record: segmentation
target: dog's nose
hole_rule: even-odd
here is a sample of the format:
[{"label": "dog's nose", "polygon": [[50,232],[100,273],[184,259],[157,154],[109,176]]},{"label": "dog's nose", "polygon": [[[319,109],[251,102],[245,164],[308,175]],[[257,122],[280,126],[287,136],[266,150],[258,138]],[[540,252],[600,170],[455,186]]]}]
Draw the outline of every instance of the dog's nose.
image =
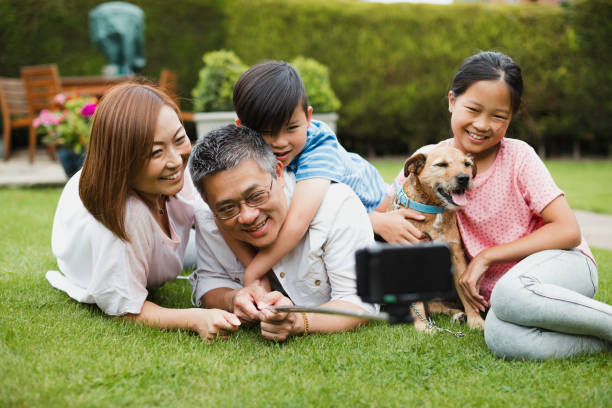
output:
[{"label": "dog's nose", "polygon": [[456,178],[458,183],[461,187],[466,188],[468,187],[470,181],[470,177],[467,174],[463,173],[456,176]]}]

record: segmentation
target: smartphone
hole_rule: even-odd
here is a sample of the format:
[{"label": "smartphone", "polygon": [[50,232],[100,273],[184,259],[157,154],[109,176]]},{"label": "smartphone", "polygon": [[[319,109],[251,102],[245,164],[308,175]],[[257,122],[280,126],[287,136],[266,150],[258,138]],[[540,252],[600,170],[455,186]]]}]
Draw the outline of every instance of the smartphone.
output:
[{"label": "smartphone", "polygon": [[456,297],[453,276],[453,270],[450,251],[447,245],[427,243],[407,246],[381,243],[356,251],[357,293],[363,301],[370,303],[391,304],[407,304],[418,301],[424,301],[434,299],[451,299]]}]

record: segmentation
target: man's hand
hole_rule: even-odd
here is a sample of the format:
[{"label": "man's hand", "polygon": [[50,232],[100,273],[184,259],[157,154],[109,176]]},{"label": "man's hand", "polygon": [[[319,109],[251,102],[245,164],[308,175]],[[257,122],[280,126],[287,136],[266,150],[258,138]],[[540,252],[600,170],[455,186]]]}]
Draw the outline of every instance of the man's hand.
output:
[{"label": "man's hand", "polygon": [[234,313],[245,325],[250,326],[256,324],[260,317],[260,312],[257,307],[258,302],[266,295],[266,291],[262,286],[256,285],[250,285],[252,286],[247,286],[237,291],[232,299],[232,309]]},{"label": "man's hand", "polygon": [[297,319],[295,313],[282,313],[276,312],[274,308],[278,306],[293,305],[290,299],[280,293],[275,291],[267,294],[258,304],[261,310],[260,315],[262,336],[267,339],[281,342],[286,340],[291,335],[297,333],[296,323]]},{"label": "man's hand", "polygon": [[406,208],[402,208],[389,212],[385,212],[373,211],[369,213],[370,219],[375,233],[384,239],[387,243],[402,243],[404,244],[421,242],[426,236],[409,220],[423,221],[424,217],[422,214],[414,210]]}]

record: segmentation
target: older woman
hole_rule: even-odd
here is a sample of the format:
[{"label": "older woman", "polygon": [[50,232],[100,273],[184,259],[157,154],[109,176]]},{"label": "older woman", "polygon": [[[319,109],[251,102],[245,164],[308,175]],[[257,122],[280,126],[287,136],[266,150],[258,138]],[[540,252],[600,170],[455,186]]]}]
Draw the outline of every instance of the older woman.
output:
[{"label": "older woman", "polygon": [[89,149],[82,170],[68,181],[60,198],[54,220],[52,239],[52,249],[63,275],[56,271],[47,272],[47,278],[51,284],[79,302],[94,303],[108,315],[126,317],[152,327],[195,330],[204,340],[227,335],[241,324],[234,314],[219,309],[167,309],[147,300],[147,287],[157,287],[174,278],[181,272],[186,245],[194,220],[193,203],[195,191],[186,167],[191,150],[191,144],[180,121],[178,108],[164,93],[150,86],[139,84],[122,84],[112,89],[103,97],[93,119]]}]

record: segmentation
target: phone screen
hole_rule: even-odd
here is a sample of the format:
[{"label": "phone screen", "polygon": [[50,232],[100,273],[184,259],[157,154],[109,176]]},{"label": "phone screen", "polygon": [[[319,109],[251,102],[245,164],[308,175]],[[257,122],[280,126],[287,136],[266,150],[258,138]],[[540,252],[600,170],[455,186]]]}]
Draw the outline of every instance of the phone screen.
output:
[{"label": "phone screen", "polygon": [[447,298],[454,297],[454,287],[450,251],[446,245],[436,244],[425,244],[410,246],[402,246],[386,244],[380,244],[358,251],[356,255],[357,267],[357,283],[358,295],[365,301],[379,303],[394,303],[411,302],[436,298]]}]

